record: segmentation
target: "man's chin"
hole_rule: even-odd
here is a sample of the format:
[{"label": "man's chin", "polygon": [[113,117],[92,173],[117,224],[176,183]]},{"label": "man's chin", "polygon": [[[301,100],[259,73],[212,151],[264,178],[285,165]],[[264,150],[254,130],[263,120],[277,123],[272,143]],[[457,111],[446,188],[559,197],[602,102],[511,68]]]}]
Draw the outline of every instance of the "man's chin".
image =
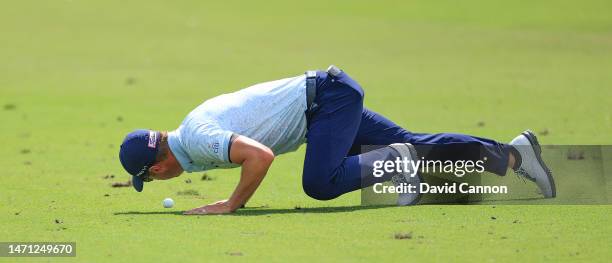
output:
[{"label": "man's chin", "polygon": [[180,176],[184,173],[182,171],[172,177],[173,178],[175,178]]},{"label": "man's chin", "polygon": [[160,177],[154,178],[154,180],[163,181],[172,179],[177,177],[181,175],[169,175],[171,176],[164,177]]}]

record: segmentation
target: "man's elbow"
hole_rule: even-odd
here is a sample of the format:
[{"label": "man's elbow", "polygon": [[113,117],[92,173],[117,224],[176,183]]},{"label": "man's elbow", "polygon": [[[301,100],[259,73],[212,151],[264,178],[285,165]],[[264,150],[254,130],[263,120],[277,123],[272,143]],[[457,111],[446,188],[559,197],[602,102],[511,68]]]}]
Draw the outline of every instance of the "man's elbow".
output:
[{"label": "man's elbow", "polygon": [[267,148],[259,147],[261,148],[256,148],[251,152],[250,157],[251,163],[258,165],[256,166],[260,166],[263,168],[267,168],[273,161],[275,157],[275,156],[271,149]]},{"label": "man's elbow", "polygon": [[258,154],[258,158],[260,162],[269,166],[274,160],[275,156],[271,149],[267,148],[263,149],[261,149]]}]

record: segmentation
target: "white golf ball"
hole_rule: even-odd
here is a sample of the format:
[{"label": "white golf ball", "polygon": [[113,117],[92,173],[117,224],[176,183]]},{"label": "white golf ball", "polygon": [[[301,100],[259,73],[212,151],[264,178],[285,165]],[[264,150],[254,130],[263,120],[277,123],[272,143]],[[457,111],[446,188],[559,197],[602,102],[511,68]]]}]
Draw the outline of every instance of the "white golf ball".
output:
[{"label": "white golf ball", "polygon": [[173,199],[169,198],[167,198],[163,200],[163,204],[164,208],[171,208],[174,206],[174,202]]}]

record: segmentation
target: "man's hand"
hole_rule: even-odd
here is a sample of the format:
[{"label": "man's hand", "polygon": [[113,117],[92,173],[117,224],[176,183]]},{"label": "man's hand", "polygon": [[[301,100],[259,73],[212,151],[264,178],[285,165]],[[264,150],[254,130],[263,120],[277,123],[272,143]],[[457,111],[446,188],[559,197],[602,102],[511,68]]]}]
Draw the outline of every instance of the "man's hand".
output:
[{"label": "man's hand", "polygon": [[232,143],[230,151],[230,158],[233,163],[240,164],[242,167],[240,180],[229,200],[224,200],[211,204],[184,212],[185,215],[212,214],[222,214],[231,213],[244,206],[256,190],[265,176],[270,166],[274,159],[274,154],[268,147],[252,139],[242,136],[238,136]]},{"label": "man's hand", "polygon": [[225,214],[233,212],[231,209],[231,207],[227,204],[227,200],[222,200],[211,204],[190,210],[183,213],[185,215],[196,215],[217,214]]}]

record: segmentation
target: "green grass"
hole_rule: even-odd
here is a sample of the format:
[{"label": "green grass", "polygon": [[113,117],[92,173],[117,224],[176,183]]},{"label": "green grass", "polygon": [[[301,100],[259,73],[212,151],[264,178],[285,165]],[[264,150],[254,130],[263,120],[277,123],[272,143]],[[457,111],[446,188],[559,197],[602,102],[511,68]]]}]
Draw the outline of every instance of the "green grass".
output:
[{"label": "green grass", "polygon": [[[238,170],[211,171],[212,181],[200,181],[201,174],[187,174],[173,181],[149,183],[141,194],[127,188],[110,188],[109,183],[128,179],[117,159],[118,146],[126,133],[136,128],[174,129],[191,109],[209,97],[260,82],[298,74],[308,69],[323,68],[333,63],[343,67],[366,88],[366,105],[411,130],[422,132],[461,132],[507,141],[525,128],[549,132],[539,140],[545,144],[608,144],[612,143],[612,3],[606,1],[401,1],[238,2],[229,0],[218,3],[191,1],[13,1],[0,8],[0,168],[0,241],[77,241],[77,258],[52,259],[65,262],[238,261],[418,261],[605,261],[612,256],[611,206],[511,205],[384,207],[359,207],[359,193],[352,193],[328,202],[314,201],[301,192],[303,150],[279,157],[248,208],[232,216],[185,217],[178,212],[227,197],[238,178]],[[50,261],[50,258],[0,258],[1,262]],[[174,209],[162,209],[161,200],[172,196],[177,203]],[[412,239],[394,239],[395,233],[412,233]],[[200,196],[176,195],[184,190],[197,190]],[[111,180],[102,178],[109,173],[117,176]]]}]

